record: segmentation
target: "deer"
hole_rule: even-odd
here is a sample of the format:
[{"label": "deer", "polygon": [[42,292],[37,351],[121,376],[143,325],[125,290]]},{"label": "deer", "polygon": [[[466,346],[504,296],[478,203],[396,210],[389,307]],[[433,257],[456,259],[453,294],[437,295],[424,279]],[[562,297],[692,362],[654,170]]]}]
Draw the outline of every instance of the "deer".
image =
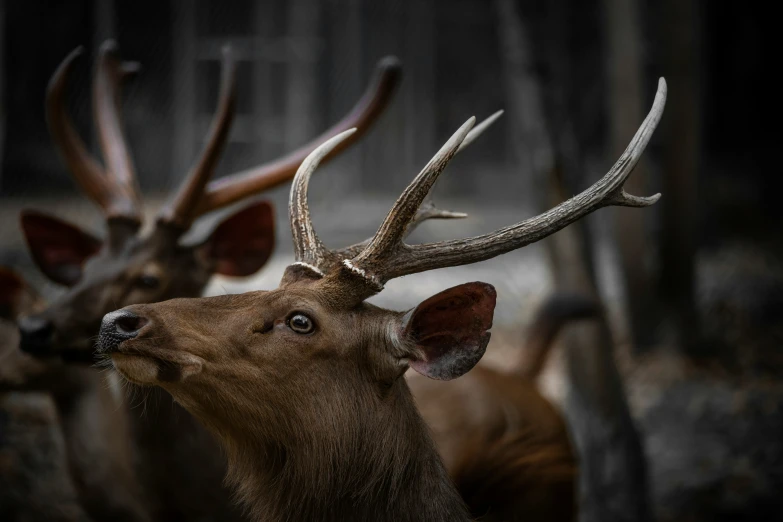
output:
[{"label": "deer", "polygon": [[[52,521],[63,522],[86,522],[91,520],[81,507],[65,456],[65,443],[55,406],[50,396],[40,392],[0,391],[0,516],[4,520]],[[8,369],[6,358],[12,354],[19,337],[15,321],[18,316],[41,308],[44,304],[43,299],[25,281],[22,276],[9,268],[0,267],[0,375]]]},{"label": "deer", "polygon": [[502,370],[479,364],[459,379],[439,382],[410,370],[405,375],[419,411],[429,427],[432,438],[447,470],[472,515],[484,521],[547,520],[576,520],[578,463],[567,425],[559,411],[538,390],[536,383],[558,333],[569,324],[583,320],[592,320],[601,313],[595,300],[578,293],[560,291],[548,296],[537,309],[515,360]]},{"label": "deer", "polygon": [[403,376],[409,368],[429,378],[448,381],[469,372],[483,356],[490,337],[496,297],[495,288],[483,282],[466,283],[440,292],[405,312],[388,311],[365,301],[382,291],[388,280],[415,273],[484,261],[545,238],[597,209],[608,206],[646,207],[658,201],[660,194],[644,197],[627,194],[622,187],[638,161],[662,115],[666,96],[666,82],[661,78],[653,106],[623,154],[605,176],[583,192],[544,213],[496,231],[470,238],[411,245],[404,243],[405,233],[438,177],[455,154],[476,121],[471,117],[443,146],[401,194],[371,239],[358,246],[329,250],[317,236],[307,204],[309,178],[325,156],[353,133],[352,129],[331,138],[314,150],[299,167],[291,186],[288,211],[296,260],[286,268],[278,289],[129,306],[105,315],[101,323],[98,346],[112,367],[129,382],[163,389],[213,433],[229,457],[227,480],[255,520],[272,521],[288,520],[467,521],[471,517],[446,471]]},{"label": "deer", "polygon": [[[79,480],[81,499],[88,511],[102,514],[101,518],[141,520],[175,518],[237,520],[241,517],[221,484],[226,462],[216,445],[203,428],[164,394],[151,393],[144,409],[127,409],[118,421],[105,413],[122,409],[98,370],[93,367],[94,336],[104,314],[122,305],[198,296],[213,274],[241,277],[253,274],[265,264],[275,243],[273,209],[267,201],[255,202],[227,217],[200,243],[184,244],[180,240],[197,218],[290,180],[303,159],[324,139],[354,126],[360,129],[355,138],[344,142],[332,155],[348,147],[384,112],[400,80],[400,63],[392,56],[379,61],[373,82],[347,115],[315,140],[277,160],[210,182],[227,137],[235,108],[235,67],[229,49],[224,50],[217,110],[204,148],[180,187],[159,212],[153,230],[143,235],[141,203],[131,155],[122,131],[119,104],[121,83],[138,70],[138,64],[120,61],[116,44],[109,40],[100,47],[93,84],[93,106],[105,167],[91,155],[78,135],[65,108],[64,97],[70,70],[83,48],[73,50],[55,71],[46,93],[47,122],[55,144],[82,191],[100,207],[106,218],[107,237],[103,241],[71,224],[42,212],[27,210],[21,215],[21,226],[34,262],[48,279],[70,289],[44,310],[18,319],[20,337],[18,357],[28,353],[48,362],[63,359],[69,364],[51,363],[56,375],[39,375],[25,383],[52,392],[60,413],[71,466]],[[113,433],[117,421],[127,426],[122,453],[109,459],[104,446],[116,438]],[[114,497],[133,497],[107,513],[106,504],[116,504]]]}]

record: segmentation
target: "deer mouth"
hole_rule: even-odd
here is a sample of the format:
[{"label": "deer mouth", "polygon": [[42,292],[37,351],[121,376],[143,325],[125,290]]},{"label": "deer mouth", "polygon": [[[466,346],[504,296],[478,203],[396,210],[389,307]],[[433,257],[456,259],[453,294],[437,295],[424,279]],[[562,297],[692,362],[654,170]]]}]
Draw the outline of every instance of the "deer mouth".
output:
[{"label": "deer mouth", "polygon": [[150,322],[127,310],[120,310],[106,315],[103,320],[99,335],[98,348],[99,353],[110,357],[112,364],[117,371],[130,381],[139,384],[156,384],[181,381],[189,376],[200,372],[204,361],[198,357],[182,351],[169,349],[160,346],[158,342],[150,343],[143,329]]},{"label": "deer mouth", "polygon": [[132,382],[143,385],[182,381],[189,375],[196,373],[201,369],[202,360],[186,353],[158,347],[145,347],[143,339],[133,340],[128,339],[104,352],[114,368],[127,379]]},{"label": "deer mouth", "polygon": [[168,382],[180,380],[181,371],[178,365],[159,359],[136,353],[116,352],[111,355],[111,361],[114,368],[124,377],[131,382],[142,385],[154,385],[163,382]]}]

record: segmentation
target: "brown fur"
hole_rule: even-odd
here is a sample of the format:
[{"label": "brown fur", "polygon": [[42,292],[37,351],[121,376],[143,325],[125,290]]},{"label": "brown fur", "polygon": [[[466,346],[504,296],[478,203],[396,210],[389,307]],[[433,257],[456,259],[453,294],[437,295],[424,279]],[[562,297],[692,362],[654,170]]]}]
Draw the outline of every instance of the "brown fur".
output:
[{"label": "brown fur", "polygon": [[[126,418],[117,399],[100,376],[93,369],[68,366],[56,361],[41,361],[19,351],[17,327],[12,321],[3,321],[2,347],[0,351],[0,389],[6,421],[7,439],[2,446],[9,492],[4,510],[15,514],[23,521],[29,506],[43,505],[39,514],[41,521],[66,516],[73,520],[92,518],[100,520],[141,521],[150,520],[142,508],[139,487],[133,477],[131,444]],[[17,300],[22,303],[17,312],[27,313],[43,309],[45,305],[41,299],[32,299],[28,288]],[[51,490],[53,498],[65,497],[58,503],[41,502]]]},{"label": "brown fur", "polygon": [[[127,307],[122,313],[135,313],[145,321],[136,338],[119,344],[111,340],[111,319],[107,316],[101,334],[102,347],[110,352],[116,370],[133,382],[160,385],[213,432],[225,447],[229,457],[229,481],[256,520],[469,520],[466,511],[441,462],[415,406],[403,374],[411,360],[424,361],[415,337],[406,337],[404,315],[365,304],[339,306],[320,281],[288,281],[276,291],[198,299],[179,299],[156,304]],[[317,327],[311,334],[297,334],[287,322],[296,312],[308,315]]]},{"label": "brown fur", "polygon": [[[241,515],[223,484],[226,465],[219,448],[205,430],[167,396],[154,394],[145,400],[131,399],[124,405],[115,401],[100,372],[91,368],[59,364],[49,361],[38,378],[28,378],[20,386],[48,390],[53,394],[62,419],[75,477],[85,506],[92,508],[91,513],[111,515],[111,519],[137,520],[182,518],[188,520],[241,520]],[[37,316],[55,323],[56,332],[49,349],[69,360],[92,360],[93,340],[103,314],[120,304],[199,294],[211,274],[211,261],[203,255],[210,246],[181,247],[159,234],[129,242],[120,252],[107,247],[87,262],[80,282],[63,298]],[[146,289],[135,284],[141,276],[152,274],[161,282],[158,288]],[[113,506],[124,506],[126,514],[121,516]],[[193,461],[193,454],[203,455],[200,463]]]},{"label": "brown fur", "polygon": [[9,521],[24,520],[33,522],[55,521],[70,522],[90,520],[80,504],[67,461],[64,437],[60,428],[54,403],[47,394],[24,392],[0,392],[0,519]]},{"label": "brown fur", "polygon": [[[90,520],[79,503],[66,457],[65,443],[54,404],[49,394],[41,393],[3,391],[0,387],[0,519],[9,520],[74,522]],[[12,374],[19,364],[15,357],[18,334],[13,318],[22,313],[28,313],[40,305],[40,299],[26,288],[21,278],[8,270],[0,268],[0,305],[3,310],[0,319],[0,381],[3,374]],[[20,357],[21,361],[30,363],[29,357]]]},{"label": "brown fur", "polygon": [[[51,359],[36,362],[17,351],[13,358],[25,367],[10,373],[10,383],[19,388],[46,390],[53,395],[63,424],[72,470],[84,506],[96,517],[143,522],[151,518],[165,520],[180,518],[191,520],[241,520],[241,514],[223,484],[226,462],[218,447],[205,430],[165,394],[136,406],[116,400],[99,372],[91,368],[62,364]],[[20,322],[23,331],[25,321],[52,324],[53,332],[46,343],[22,342],[20,346],[38,355],[57,356],[71,362],[94,362],[94,340],[102,315],[119,305],[160,300],[180,296],[197,296],[219,264],[221,271],[257,269],[265,262],[274,244],[272,209],[266,202],[258,202],[230,216],[201,244],[183,246],[177,242],[182,231],[162,224],[150,236],[135,236],[136,229],[130,227],[124,242],[107,242],[96,252],[78,245],[102,245],[98,239],[74,239],[88,234],[53,217],[29,212],[23,215],[23,227],[37,262],[45,273],[61,273],[64,267],[42,265],[67,261],[68,273],[78,270],[77,282],[62,298],[45,309]],[[59,223],[55,229],[74,240],[57,243],[63,237],[50,237],[47,226]],[[158,282],[153,288],[142,283],[151,276]],[[193,461],[193,454],[203,455],[200,464]],[[115,235],[121,224],[113,223]]]},{"label": "brown fur", "polygon": [[505,374],[479,365],[461,379],[445,382],[432,381],[412,375],[408,380],[422,415],[430,428],[438,449],[461,494],[475,516],[488,520],[574,520],[576,513],[576,460],[562,417],[547,400],[543,398],[532,383],[512,374]]},{"label": "brown fur", "polygon": [[537,391],[534,381],[543,366],[552,344],[561,328],[572,321],[595,316],[600,311],[596,303],[579,295],[558,293],[551,296],[539,307],[529,328],[526,341],[518,354],[519,361],[506,373],[480,365],[460,379],[444,382],[430,380],[410,371],[407,377],[421,414],[429,426],[440,455],[473,515],[487,521],[542,520],[574,520],[576,516],[577,461],[562,415]]}]

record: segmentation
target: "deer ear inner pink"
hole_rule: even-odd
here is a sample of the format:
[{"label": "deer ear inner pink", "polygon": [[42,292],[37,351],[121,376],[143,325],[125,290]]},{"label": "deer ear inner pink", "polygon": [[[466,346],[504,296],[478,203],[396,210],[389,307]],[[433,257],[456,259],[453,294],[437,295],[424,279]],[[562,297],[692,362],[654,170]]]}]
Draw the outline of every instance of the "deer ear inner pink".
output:
[{"label": "deer ear inner pink", "polygon": [[264,266],[273,252],[275,244],[275,226],[273,209],[271,204],[265,201],[260,201],[234,214],[221,223],[211,235],[205,246],[207,255],[214,263],[214,272],[222,275],[243,277],[252,275]]},{"label": "deer ear inner pink", "polygon": [[418,355],[411,358],[410,366],[423,375],[440,380],[449,380],[459,377],[474,367],[483,355],[489,340],[497,294],[493,286],[485,283],[475,282],[461,285],[446,290],[427,299],[403,318],[403,330],[405,339],[416,347]]},{"label": "deer ear inner pink", "polygon": [[32,256],[40,270],[52,281],[67,286],[73,286],[81,279],[82,267],[86,260],[98,253],[102,246],[102,241],[77,227],[58,218],[34,211],[24,210],[21,216],[21,225]]}]

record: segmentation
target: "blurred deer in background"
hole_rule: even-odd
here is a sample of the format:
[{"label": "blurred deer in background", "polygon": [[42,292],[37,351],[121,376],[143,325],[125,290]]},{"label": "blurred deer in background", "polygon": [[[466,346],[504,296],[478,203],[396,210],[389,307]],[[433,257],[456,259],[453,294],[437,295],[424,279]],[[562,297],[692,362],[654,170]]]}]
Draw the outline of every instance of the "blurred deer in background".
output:
[{"label": "blurred deer in background", "polygon": [[496,295],[491,285],[471,282],[439,293],[405,313],[384,310],[364,302],[393,278],[439,268],[475,263],[517,249],[552,234],[599,208],[615,205],[641,207],[653,204],[659,198],[627,195],[622,188],[646,146],[662,114],[667,90],[662,79],[651,111],[619,160],[602,179],[575,197],[538,216],[478,237],[415,245],[404,244],[405,234],[435,181],[473,127],[473,118],[460,128],[402,193],[373,238],[359,249],[328,250],[316,235],[307,206],[307,182],[322,158],[352,134],[348,130],[318,147],[301,165],[291,187],[289,210],[296,262],[287,268],[278,290],[196,299],[181,299],[124,308],[103,317],[99,344],[119,373],[132,382],[163,387],[217,436],[229,456],[229,481],[257,520],[469,520],[469,514],[446,472],[402,376],[409,367],[430,378],[449,380],[468,372],[481,358],[489,340]]},{"label": "blurred deer in background", "polygon": [[[72,52],[54,74],[47,93],[47,116],[51,133],[65,162],[84,192],[105,211],[108,233],[104,242],[60,219],[30,210],[22,214],[22,227],[35,262],[48,278],[71,289],[45,310],[20,319],[21,350],[43,357],[57,356],[72,362],[93,362],[93,341],[103,315],[119,306],[199,295],[213,273],[247,277],[262,267],[274,248],[274,219],[270,203],[257,202],[223,220],[203,243],[184,245],[179,241],[197,217],[290,180],[303,159],[323,140],[353,126],[362,130],[332,153],[332,157],[351,144],[382,114],[399,82],[400,68],[395,58],[379,61],[375,80],[349,114],[314,141],[276,161],[209,183],[227,137],[235,106],[235,69],[228,50],[224,54],[218,108],[203,152],[175,196],[164,206],[150,235],[139,235],[142,215],[133,164],[119,123],[119,88],[123,79],[138,67],[119,61],[113,41],[101,46],[93,84],[94,110],[105,169],[87,152],[64,107],[63,98],[68,74],[81,49]],[[53,393],[61,416],[68,452],[86,509],[117,521],[138,503],[146,505],[153,519],[241,519],[221,484],[226,462],[213,440],[167,394],[152,394],[144,410],[124,413],[128,443],[123,454],[109,459],[105,451],[119,425],[105,412],[118,410],[117,399],[94,368],[65,365],[56,376],[33,380]],[[117,510],[106,511],[115,496],[127,497],[141,482],[145,489]],[[138,480],[120,481],[130,470],[138,473]],[[147,520],[143,514],[129,519]]]},{"label": "blurred deer in background", "polygon": [[472,515],[487,521],[548,520],[575,520],[577,511],[577,459],[561,414],[536,388],[535,381],[560,330],[571,322],[594,317],[600,312],[595,302],[579,294],[557,293],[546,299],[538,309],[516,361],[508,370],[500,371],[481,364],[460,379],[448,381],[436,381],[408,371],[407,381],[422,416],[430,428],[437,449]]},{"label": "blurred deer in background", "polygon": [[[72,480],[65,452],[65,444],[55,405],[50,396],[43,392],[0,391],[0,514],[3,520],[82,522],[90,520],[79,504],[76,488]],[[20,275],[0,266],[0,376],[15,365],[6,365],[6,357],[12,356],[18,342],[18,332],[15,320],[19,315],[33,312],[43,307],[43,301],[25,282]]]}]

